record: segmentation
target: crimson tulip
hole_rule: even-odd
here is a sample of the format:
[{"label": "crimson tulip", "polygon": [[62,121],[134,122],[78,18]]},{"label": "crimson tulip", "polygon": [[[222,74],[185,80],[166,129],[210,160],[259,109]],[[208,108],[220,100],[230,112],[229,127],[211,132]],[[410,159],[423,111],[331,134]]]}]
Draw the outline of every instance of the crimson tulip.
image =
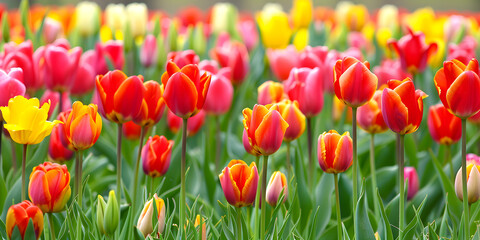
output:
[{"label": "crimson tulip", "polygon": [[212,75],[212,76],[208,92],[205,101],[204,107],[203,107],[207,114],[216,115],[216,116],[224,114],[230,109],[233,97],[233,87],[231,81],[226,77],[221,74]]},{"label": "crimson tulip", "polygon": [[53,91],[62,92],[66,92],[70,90],[72,86],[75,79],[77,70],[82,52],[82,48],[77,47],[69,49],[68,41],[65,45],[60,44],[56,44],[60,39],[53,44],[45,46],[44,57],[44,69],[45,83],[47,88]]},{"label": "crimson tulip", "polygon": [[124,49],[123,43],[120,41],[115,41],[111,40],[104,43],[97,43],[95,48],[96,56],[96,62],[95,66],[97,75],[104,75],[109,71],[109,67],[106,58],[112,64],[113,69],[122,69],[125,62]]}]

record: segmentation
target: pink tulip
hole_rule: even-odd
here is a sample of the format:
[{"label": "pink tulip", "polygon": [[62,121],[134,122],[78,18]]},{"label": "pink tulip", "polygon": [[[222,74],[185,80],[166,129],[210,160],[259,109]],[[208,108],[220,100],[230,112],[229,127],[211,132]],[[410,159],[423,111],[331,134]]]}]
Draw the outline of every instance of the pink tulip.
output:
[{"label": "pink tulip", "polygon": [[200,60],[199,56],[192,50],[186,50],[184,51],[172,52],[168,53],[167,57],[167,61],[172,60],[180,69],[187,65],[192,64],[198,64]]},{"label": "pink tulip", "polygon": [[406,72],[402,69],[400,61],[396,60],[392,60],[386,59],[386,60],[382,61],[380,65],[373,68],[373,73],[377,76],[378,80],[378,86],[383,86],[381,85],[387,84],[388,81],[392,79],[404,79],[411,76],[410,74]]},{"label": "pink tulip", "polygon": [[312,47],[307,46],[301,54],[300,52],[299,67],[304,67],[314,69],[312,68],[318,67],[322,73],[323,81],[323,85],[325,90],[333,94],[333,69],[336,61],[340,59],[340,56],[337,51],[333,50],[328,50],[328,48],[324,46]]},{"label": "pink tulip", "polygon": [[219,65],[217,61],[215,60],[211,60],[205,59],[207,60],[203,60],[198,64],[198,68],[202,71],[207,71],[211,73],[211,74],[215,74],[217,73],[219,69]]},{"label": "pink tulip", "polygon": [[47,44],[51,44],[52,43],[59,38],[60,38],[63,33],[63,31],[62,24],[58,21],[54,19],[47,17],[44,22],[43,31],[43,35]]},{"label": "pink tulip", "polygon": [[459,15],[452,15],[448,17],[449,18],[445,21],[444,28],[444,39],[445,37],[447,43],[454,41],[457,36],[463,31],[467,32],[468,34],[469,26],[469,19],[463,16]]},{"label": "pink tulip", "polygon": [[258,95],[257,100],[258,104],[265,105],[273,103],[277,103],[281,101],[286,98],[286,96],[284,92],[284,87],[282,83],[271,81],[267,81],[258,87]]},{"label": "pink tulip", "polygon": [[148,68],[149,67],[156,64],[157,62],[158,57],[157,44],[157,40],[155,36],[150,34],[146,36],[143,44],[140,51],[140,61],[144,67]]},{"label": "pink tulip", "polygon": [[319,68],[310,69],[306,68],[294,68],[290,73],[288,80],[284,84],[284,90],[288,96],[290,100],[294,101],[294,100],[298,101],[301,112],[308,117],[312,117],[318,114],[322,110],[323,106],[323,95],[322,78],[322,74]]},{"label": "pink tulip", "polygon": [[[48,114],[48,118],[50,118],[53,112],[56,108],[58,104],[59,100],[60,93],[48,90],[46,90],[40,100],[40,105],[42,105],[47,102],[50,101],[50,106]],[[63,111],[67,109],[71,109],[72,104],[69,96],[68,92],[63,92],[62,95],[63,105],[62,107]]]},{"label": "pink tulip", "polygon": [[1,69],[10,69],[16,67],[23,69],[23,82],[26,88],[27,92],[33,93],[34,92],[43,86],[43,82],[41,82],[39,76],[38,78],[37,66],[33,56],[33,46],[31,41],[28,40],[18,45],[14,43],[6,43],[4,46],[4,51],[0,66]]},{"label": "pink tulip", "polygon": [[404,179],[407,180],[408,178],[408,189],[407,200],[411,200],[419,190],[419,180],[417,172],[415,168],[413,167],[405,167],[404,170]]},{"label": "pink tulip", "polygon": [[251,20],[243,20],[245,21],[240,21],[237,25],[237,27],[245,45],[249,51],[253,50],[253,49],[258,43],[259,38],[255,21]]},{"label": "pink tulip", "polygon": [[453,44],[449,44],[448,48],[448,52],[447,61],[454,60],[452,59],[456,59],[458,60],[466,65],[468,65],[469,61],[473,58],[475,58],[476,52],[477,42],[474,37],[470,36],[466,36],[463,40],[462,42],[457,45],[452,43]]},{"label": "pink tulip", "polygon": [[103,75],[107,73],[109,69],[106,59],[107,58],[113,66],[111,66],[115,69],[122,69],[125,62],[123,43],[120,41],[114,41],[112,40],[102,44],[98,42],[95,49],[96,53],[96,75]]},{"label": "pink tulip", "polygon": [[58,40],[53,44],[47,45],[45,49],[44,55],[45,65],[44,63],[45,83],[47,88],[54,91],[63,92],[69,91],[71,87],[76,76],[76,72],[78,67],[82,51],[81,47],[76,47],[71,49],[67,46],[66,48],[60,44],[55,44]]},{"label": "pink tulip", "polygon": [[96,71],[96,54],[94,50],[89,50],[81,56],[79,64],[75,77],[70,93],[73,95],[80,96],[84,95],[90,92],[94,89],[95,85]]},{"label": "pink tulip", "polygon": [[267,49],[267,56],[269,61],[270,67],[272,71],[278,80],[282,81],[286,80],[289,76],[291,70],[295,67],[299,67],[299,56],[294,46],[290,44],[287,48],[279,50]]},{"label": "pink tulip", "polygon": [[[23,72],[21,68],[11,68],[8,74],[4,71],[0,69],[0,106],[7,106],[10,99],[18,95],[25,95],[25,90],[26,90],[25,86],[22,81],[23,81]],[[1,115],[0,120],[2,120]]]},{"label": "pink tulip", "polygon": [[248,135],[245,129],[244,128],[242,139],[243,145],[247,153],[248,153],[254,156],[260,156],[260,154],[258,152],[254,151],[249,141]]},{"label": "pink tulip", "polygon": [[284,174],[279,171],[275,171],[272,175],[269,181],[266,191],[266,202],[270,204],[272,206],[276,206],[279,199],[280,199],[282,191],[283,191],[283,203],[287,200],[288,194],[288,189],[287,180]]},{"label": "pink tulip", "polygon": [[244,80],[249,71],[249,59],[248,52],[246,48],[242,43],[238,42],[230,42],[222,46],[212,49],[211,54],[213,59],[217,60],[222,67],[230,67],[231,71],[231,78],[232,83],[236,85],[241,84]]},{"label": "pink tulip", "polygon": [[230,109],[233,97],[233,88],[232,84],[228,78],[222,75],[213,75],[211,80],[210,85],[203,108],[207,114],[215,115],[216,116],[224,114]]}]

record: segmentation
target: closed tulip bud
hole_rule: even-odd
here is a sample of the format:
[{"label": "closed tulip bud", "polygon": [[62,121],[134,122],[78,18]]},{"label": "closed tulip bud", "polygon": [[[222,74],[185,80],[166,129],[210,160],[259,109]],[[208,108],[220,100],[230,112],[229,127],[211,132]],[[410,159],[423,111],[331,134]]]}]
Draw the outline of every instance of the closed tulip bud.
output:
[{"label": "closed tulip bud", "polygon": [[373,134],[385,132],[388,128],[383,118],[381,110],[381,105],[382,91],[377,90],[374,95],[372,99],[364,105],[358,108],[357,119],[358,125],[368,133]]},{"label": "closed tulip bud", "polygon": [[25,201],[11,206],[8,210],[6,217],[6,224],[5,226],[8,239],[11,239],[14,228],[17,227],[23,240],[24,239],[26,230],[31,219],[33,224],[35,235],[35,239],[39,239],[42,233],[44,225],[44,221],[43,214],[39,207],[36,206],[26,199]]},{"label": "closed tulip bud", "polygon": [[258,171],[254,161],[248,166],[244,161],[240,160],[231,160],[227,167],[224,168],[222,172],[219,176],[219,178],[225,197],[230,204],[237,207],[251,206],[255,200],[257,190],[258,180]]},{"label": "closed tulip bud", "polygon": [[156,135],[149,138],[145,144],[142,149],[141,156],[143,168],[144,173],[152,177],[159,177],[165,175],[170,166],[171,152],[173,147],[174,141],[172,140],[168,140],[163,136]]},{"label": "closed tulip bud", "polygon": [[289,45],[284,49],[267,49],[267,55],[270,67],[273,73],[279,81],[287,80],[289,76],[292,69],[299,66],[299,55],[297,51],[293,45]]},{"label": "closed tulip bud", "polygon": [[415,168],[413,167],[405,167],[404,170],[404,176],[405,182],[408,178],[408,187],[407,200],[411,200],[419,190],[419,180],[417,172]]},{"label": "closed tulip bud", "polygon": [[77,101],[73,104],[73,108],[64,125],[67,139],[70,141],[73,147],[76,151],[85,150],[93,146],[98,139],[100,135],[102,127],[102,120],[97,110],[97,105],[93,104],[85,105],[79,101]]},{"label": "closed tulip bud", "polygon": [[13,42],[5,43],[3,47],[4,49],[2,60],[0,63],[1,69],[21,68],[23,72],[23,79],[21,80],[24,84],[26,88],[27,92],[33,93],[40,88],[43,87],[43,82],[42,82],[37,70],[37,61],[34,60],[34,56],[33,45],[30,39],[17,45]]},{"label": "closed tulip bud", "polygon": [[333,173],[335,174],[345,172],[352,165],[353,153],[353,144],[349,132],[346,132],[341,135],[334,130],[330,130],[329,132],[325,132],[320,135],[318,141],[318,158],[319,164],[322,170],[327,173]]},{"label": "closed tulip bud", "polygon": [[236,8],[233,4],[229,3],[217,3],[212,7],[211,20],[211,24],[212,32],[219,34],[224,32],[228,33],[232,36],[237,35],[236,31],[238,16],[238,12]]},{"label": "closed tulip bud", "polygon": [[371,65],[367,62],[361,62],[355,58],[351,57],[347,57],[342,60],[338,60],[335,65],[334,74],[334,85],[335,95],[348,106],[353,107],[358,107],[367,103],[373,96],[377,88],[378,80],[376,76],[369,69]]},{"label": "closed tulip bud", "polygon": [[323,81],[320,69],[318,68],[311,69],[307,68],[294,68],[290,73],[288,80],[284,84],[284,91],[288,96],[290,100],[294,101],[294,100],[298,101],[299,107],[303,114],[308,117],[312,117],[320,113],[323,107]]},{"label": "closed tulip bud", "polygon": [[[144,237],[151,235],[156,237],[162,233],[164,229],[165,225],[165,205],[164,200],[158,197],[156,193],[155,193],[153,198],[147,202],[145,204],[137,223],[137,228],[143,233]],[[156,226],[152,222],[153,213],[154,209],[153,204],[155,204],[157,210],[158,232],[153,235],[153,226]]]},{"label": "closed tulip bud", "polygon": [[281,115],[279,111],[278,105],[274,104],[265,106],[256,104],[253,109],[245,108],[243,112],[244,119],[243,122],[252,151],[259,155],[267,156],[276,152],[280,147],[286,131],[288,124]]},{"label": "closed tulip bud", "polygon": [[97,202],[97,213],[96,218],[97,222],[97,226],[101,234],[106,234],[104,224],[105,220],[105,216],[106,204],[103,197],[100,195],[98,195]]},{"label": "closed tulip bud", "polygon": [[59,212],[63,210],[71,195],[70,180],[70,174],[67,169],[66,165],[60,165],[56,163],[45,162],[45,163],[39,165],[34,168],[30,176],[28,191],[30,200],[41,209],[44,213]]},{"label": "closed tulip bud", "polygon": [[226,77],[220,74],[212,75],[212,76],[208,92],[206,98],[204,106],[204,109],[208,115],[209,114],[217,116],[224,114],[230,109],[233,97],[233,87],[231,81]]},{"label": "closed tulip bud", "polygon": [[105,11],[105,18],[106,24],[113,32],[122,31],[124,30],[124,26],[126,21],[126,12],[125,7],[122,3],[118,4],[111,3],[106,6]]},{"label": "closed tulip bud", "polygon": [[445,107],[456,116],[460,118],[467,118],[476,114],[480,109],[480,99],[477,94],[480,92],[480,73],[478,61],[476,59],[472,59],[466,67],[461,61],[455,60],[444,62],[444,67],[438,70],[434,78],[435,85],[439,94],[440,99]]},{"label": "closed tulip bud", "polygon": [[292,141],[300,137],[303,133],[305,129],[305,125],[306,121],[305,115],[300,111],[297,101],[284,100],[278,104],[280,113],[283,119],[287,122],[289,127],[287,128],[284,136],[284,140],[288,142]]},{"label": "closed tulip bud", "polygon": [[87,51],[81,56],[79,64],[70,92],[72,95],[79,96],[85,95],[93,90],[95,86],[96,70],[96,54],[94,50]]},{"label": "closed tulip bud", "polygon": [[70,90],[72,86],[76,76],[76,72],[78,67],[80,58],[82,53],[82,49],[80,47],[76,47],[71,49],[65,48],[62,46],[53,44],[46,46],[44,54],[44,59],[45,83],[47,88],[53,91],[62,92],[66,92]]},{"label": "closed tulip bud", "polygon": [[413,75],[420,72],[423,72],[426,68],[428,59],[436,53],[438,47],[436,43],[427,44],[425,41],[425,37],[422,32],[414,33],[412,29],[408,28],[409,33],[401,38],[400,40],[390,40],[388,44],[392,47],[398,55],[403,69]]},{"label": "closed tulip bud", "polygon": [[142,3],[131,3],[126,6],[126,12],[128,21],[130,25],[130,31],[133,37],[135,38],[140,36],[144,36],[146,32],[148,17],[148,12],[146,4]]},{"label": "closed tulip bud", "polygon": [[124,123],[122,126],[122,130],[123,134],[127,139],[132,140],[138,140],[140,137],[142,127],[136,124],[132,121],[131,121]]},{"label": "closed tulip bud", "polygon": [[[3,107],[7,106],[10,99],[14,97],[19,95],[23,96],[26,90],[25,86],[22,81],[23,81],[23,70],[20,68],[12,68],[7,75],[6,71],[0,70],[0,89],[4,89],[0,93],[0,106]],[[4,121],[3,120],[0,113],[0,120]]]},{"label": "closed tulip bud", "polygon": [[261,38],[263,43],[266,48],[281,49],[285,48],[289,44],[292,33],[287,14],[281,10],[281,7],[269,7],[270,5],[265,5],[263,11],[257,15],[257,20],[260,31]]},{"label": "closed tulip bud", "polygon": [[120,211],[117,199],[116,198],[115,193],[112,189],[109,193],[109,198],[106,204],[104,215],[104,228],[106,235],[110,235],[114,234],[119,224],[120,218]]},{"label": "closed tulip bud", "polygon": [[150,34],[148,35],[147,35],[140,50],[140,61],[144,67],[148,68],[148,67],[156,65],[158,56],[158,52],[157,41],[156,37]]},{"label": "closed tulip bud", "polygon": [[124,61],[125,63],[124,48],[122,41],[115,41],[111,40],[104,43],[97,43],[95,48],[96,56],[96,63],[95,67],[97,75],[102,75],[106,74],[109,70],[106,58],[112,64],[114,69],[123,69]]},{"label": "closed tulip bud", "polygon": [[128,77],[120,70],[109,71],[106,75],[98,75],[96,79],[96,93],[99,100],[99,109],[103,116],[109,120],[116,123],[124,123],[131,120],[138,115],[141,109],[145,91],[145,88],[143,84],[143,77],[139,76],[134,76]]},{"label": "closed tulip bud", "polygon": [[170,61],[167,64],[167,70],[161,77],[164,89],[164,100],[171,111],[176,115],[182,118],[188,118],[193,116],[199,112],[203,107],[210,83],[211,75],[204,73],[201,75],[197,65],[189,64],[180,69],[174,62]]},{"label": "closed tulip bud", "polygon": [[63,35],[63,29],[62,24],[58,21],[52,18],[48,17],[46,17],[44,22],[43,31],[43,36],[47,44],[51,44],[52,43]]},{"label": "closed tulip bud", "polygon": [[263,83],[263,84],[258,87],[258,95],[257,102],[262,105],[264,105],[281,102],[285,97],[286,99],[286,95],[284,92],[284,87],[282,83],[275,82],[270,80]]},{"label": "closed tulip bud", "polygon": [[428,115],[428,128],[433,140],[440,144],[449,145],[453,144],[459,141],[461,137],[462,132],[461,119],[451,114],[442,104],[438,104],[430,107]]},{"label": "closed tulip bud", "polygon": [[84,1],[77,4],[73,20],[77,29],[78,29],[80,34],[85,37],[90,36],[98,32],[100,26],[100,22],[101,10],[97,3],[88,1]]},{"label": "closed tulip bud", "polygon": [[17,96],[9,100],[7,107],[0,107],[5,123],[4,127],[9,133],[12,140],[20,144],[39,144],[45,137],[49,135],[56,124],[61,123],[60,121],[56,120],[52,122],[46,121],[48,116],[49,107],[50,103],[45,103],[40,107],[38,98],[27,99],[22,96]]},{"label": "closed tulip bud", "polygon": [[144,94],[140,112],[135,118],[134,116],[134,122],[139,125],[143,127],[150,127],[154,125],[159,122],[163,114],[165,107],[165,103],[163,97],[162,99],[163,93],[163,89],[161,85],[157,82],[151,80],[144,83],[145,92]]},{"label": "closed tulip bud", "polygon": [[[475,203],[480,197],[480,166],[470,162],[467,166],[467,171],[466,169],[467,177],[467,200],[469,204]],[[463,201],[462,175],[462,168],[460,168],[456,175],[455,182],[455,191],[458,198]]]},{"label": "closed tulip bud", "polygon": [[287,180],[284,174],[278,171],[277,171],[272,174],[272,175],[269,181],[266,191],[266,202],[272,206],[275,207],[280,199],[282,191],[283,191],[283,204],[287,199],[288,195],[288,191]]},{"label": "closed tulip bud", "polygon": [[62,142],[62,135],[64,135],[65,134],[63,125],[56,125],[53,129],[51,134],[50,139],[48,150],[48,159],[51,161],[57,162],[61,163],[70,160],[73,156],[74,152],[66,147]]},{"label": "closed tulip bud", "polygon": [[420,90],[416,90],[412,80],[407,78],[402,81],[398,80],[390,80],[388,83],[388,87],[383,90],[381,103],[382,105],[381,109],[385,123],[392,131],[403,135],[415,132],[418,129],[422,119],[423,111],[423,99],[428,96]]},{"label": "closed tulip bud", "polygon": [[62,100],[62,110],[70,109],[72,104],[68,92],[59,93],[59,92],[52,91],[47,89],[45,91],[40,99],[40,104],[42,105],[46,103],[50,103],[50,107],[48,113],[48,118],[50,118],[55,110],[57,109],[58,110],[60,100],[60,96],[61,94]]},{"label": "closed tulip bud", "polygon": [[293,5],[291,10],[291,14],[293,22],[295,29],[306,28],[308,28],[312,20],[313,10],[313,5],[311,1],[309,0],[294,0]]},{"label": "closed tulip bud", "polygon": [[378,77],[378,86],[383,86],[381,85],[387,84],[388,81],[392,79],[404,79],[411,76],[410,74],[406,72],[402,69],[400,61],[396,60],[387,60],[389,59],[382,61],[380,65],[375,67],[374,67],[373,71],[376,76]]},{"label": "closed tulip bud", "polygon": [[243,19],[237,26],[240,35],[241,35],[242,39],[246,46],[249,51],[251,51],[257,46],[259,38],[257,30],[257,26],[255,21],[251,19]]},{"label": "closed tulip bud", "polygon": [[217,60],[221,67],[229,67],[231,70],[231,80],[233,84],[237,85],[241,84],[244,80],[249,71],[249,59],[248,52],[246,48],[242,43],[238,42],[231,42],[219,47],[212,49],[211,54],[213,59]]},{"label": "closed tulip bud", "polygon": [[[190,117],[187,123],[187,136],[191,137],[192,136],[193,136],[200,130],[203,125],[205,121],[205,111],[202,110],[192,117]],[[183,124],[182,118],[179,117],[175,115],[172,111],[168,110],[167,117],[167,124],[171,132],[175,134],[182,128]]]},{"label": "closed tulip bud", "polygon": [[[183,51],[173,52],[168,53],[167,58],[169,61],[173,61],[178,68],[182,68],[187,65],[192,64],[199,64],[200,59],[198,55],[192,50],[187,50]],[[168,72],[168,67],[167,70]]]}]

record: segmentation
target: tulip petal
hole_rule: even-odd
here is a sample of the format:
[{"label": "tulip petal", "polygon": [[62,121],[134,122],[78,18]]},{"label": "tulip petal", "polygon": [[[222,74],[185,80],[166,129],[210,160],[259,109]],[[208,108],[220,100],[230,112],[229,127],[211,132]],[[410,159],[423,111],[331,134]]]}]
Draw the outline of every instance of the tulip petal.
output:
[{"label": "tulip petal", "polygon": [[352,162],[353,156],[353,147],[351,138],[349,136],[348,132],[347,132],[342,135],[338,141],[338,143],[335,150],[335,157],[333,162],[332,165],[335,170],[336,173],[344,172],[345,171],[352,165],[353,161]]},{"label": "tulip petal", "polygon": [[408,110],[401,100],[400,96],[394,91],[387,88],[383,90],[382,97],[382,112],[385,122],[389,128],[393,131],[397,133],[402,133],[408,124]]},{"label": "tulip petal", "polygon": [[477,166],[474,165],[471,169],[467,182],[467,191],[468,201],[469,203],[473,203],[477,201],[480,197],[480,173],[477,167]]},{"label": "tulip petal", "polygon": [[245,183],[242,190],[242,201],[248,204],[254,202],[255,200],[257,190],[258,182],[258,177],[259,179],[258,173],[257,166],[256,168],[255,162],[252,162],[249,167],[250,169],[250,174]]},{"label": "tulip petal", "polygon": [[480,79],[478,75],[471,71],[466,71],[461,74],[458,77],[453,83],[448,90],[446,95],[446,99],[450,108],[455,115],[461,118],[467,118],[477,113],[480,109],[480,98],[477,96],[480,91]]},{"label": "tulip petal", "polygon": [[270,110],[264,117],[262,121],[258,127],[255,131],[255,137],[256,143],[263,155],[269,155],[277,151],[280,147],[286,130],[288,126],[288,124],[282,117],[278,111],[274,110]]},{"label": "tulip petal", "polygon": [[197,103],[198,95],[194,82],[186,75],[183,73],[179,72],[172,75],[169,80],[165,88],[164,94],[164,98],[167,105],[173,113],[182,118],[189,117],[193,114],[196,108]]},{"label": "tulip petal", "polygon": [[240,199],[236,197],[240,195],[237,187],[238,194],[234,189],[234,183],[231,177],[229,167],[226,167],[219,176],[220,181],[225,197],[230,204],[234,205],[237,203],[237,199]]}]

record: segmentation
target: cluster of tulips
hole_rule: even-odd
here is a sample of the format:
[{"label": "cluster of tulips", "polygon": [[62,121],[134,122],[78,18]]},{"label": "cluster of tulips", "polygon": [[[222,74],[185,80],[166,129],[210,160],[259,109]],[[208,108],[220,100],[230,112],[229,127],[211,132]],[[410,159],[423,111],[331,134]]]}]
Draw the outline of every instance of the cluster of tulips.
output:
[{"label": "cluster of tulips", "polygon": [[[109,4],[103,12],[94,2],[81,2],[75,7],[28,6],[28,0],[23,0],[18,9],[8,10],[1,6],[0,81],[0,172],[1,239],[80,239],[84,237],[102,239],[228,239],[296,239],[301,236],[306,239],[393,239],[394,234],[400,239],[452,237],[458,239],[469,239],[480,234],[477,228],[480,193],[480,157],[467,151],[480,136],[474,135],[467,146],[467,119],[474,125],[480,124],[480,73],[477,44],[480,39],[479,16],[475,14],[436,13],[429,8],[410,13],[390,5],[384,6],[371,16],[365,6],[342,1],[335,9],[314,7],[311,0],[295,0],[289,15],[278,4],[268,4],[258,14],[239,13],[232,4],[218,3],[207,12],[188,7],[172,17],[161,11],[148,10],[145,4]],[[386,162],[396,158],[397,191],[387,190],[382,182],[391,171],[377,172],[376,161],[383,146],[375,137],[389,130],[395,134],[395,155],[391,149],[379,157]],[[428,154],[434,167],[438,175],[430,185],[443,186],[430,191],[419,171],[418,157]],[[428,193],[442,192],[436,211],[426,217],[420,214]],[[461,157],[452,157],[452,150],[461,138]],[[442,211],[441,228],[436,230],[434,222]],[[335,220],[331,222],[331,197],[335,203]],[[17,148],[22,150],[21,167],[17,167]],[[441,145],[443,165],[436,159]],[[358,151],[369,140],[369,151]],[[49,228],[44,223],[44,214],[48,214]],[[363,152],[369,152],[369,163],[364,159]],[[416,131],[428,128],[429,135]],[[204,191],[194,188],[203,182]],[[417,145],[426,151],[417,154]],[[430,106],[424,114],[424,101]],[[428,169],[420,169],[426,177]],[[140,175],[140,163],[145,174]],[[320,169],[315,163],[315,152]]]}]

